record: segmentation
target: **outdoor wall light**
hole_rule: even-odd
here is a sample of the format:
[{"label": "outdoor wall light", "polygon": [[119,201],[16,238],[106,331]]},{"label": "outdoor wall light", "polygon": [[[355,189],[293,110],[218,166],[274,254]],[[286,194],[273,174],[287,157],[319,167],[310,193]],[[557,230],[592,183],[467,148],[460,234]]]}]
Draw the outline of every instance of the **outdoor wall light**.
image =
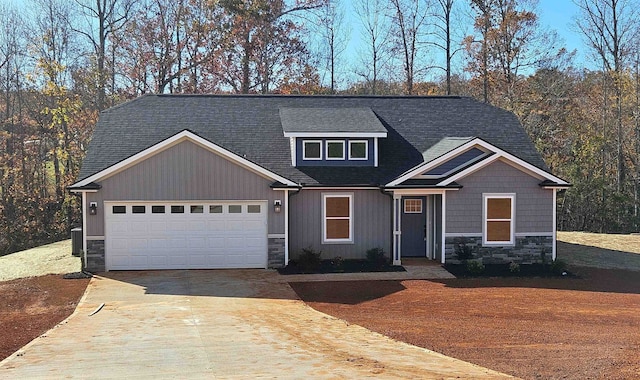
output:
[{"label": "outdoor wall light", "polygon": [[274,203],[274,212],[276,213],[280,213],[282,208],[281,204],[281,200],[275,200]]},{"label": "outdoor wall light", "polygon": [[89,207],[89,214],[92,215],[96,215],[97,213],[97,202],[90,202]]}]

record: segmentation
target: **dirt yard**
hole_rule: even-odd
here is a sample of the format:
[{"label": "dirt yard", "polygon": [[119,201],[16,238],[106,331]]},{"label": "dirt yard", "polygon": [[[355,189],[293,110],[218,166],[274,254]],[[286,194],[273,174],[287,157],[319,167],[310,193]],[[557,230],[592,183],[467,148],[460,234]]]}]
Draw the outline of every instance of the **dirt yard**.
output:
[{"label": "dirt yard", "polygon": [[71,315],[82,296],[90,279],[63,279],[61,275],[45,275],[45,276],[17,279],[0,283],[0,327],[0,360],[4,359],[35,338],[41,335]]},{"label": "dirt yard", "polygon": [[583,278],[513,278],[459,279],[432,281],[336,282],[291,284],[302,299],[315,309],[402,341],[426,348],[489,368],[526,379],[640,379],[640,272],[583,268],[577,273]]}]

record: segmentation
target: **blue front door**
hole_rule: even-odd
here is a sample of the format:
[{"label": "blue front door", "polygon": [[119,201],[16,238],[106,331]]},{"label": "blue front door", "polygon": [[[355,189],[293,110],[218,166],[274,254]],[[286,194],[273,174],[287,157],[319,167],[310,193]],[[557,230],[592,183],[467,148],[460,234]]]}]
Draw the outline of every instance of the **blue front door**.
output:
[{"label": "blue front door", "polygon": [[426,216],[426,197],[403,197],[402,201],[401,240],[401,257],[426,257],[426,235],[427,231]]}]

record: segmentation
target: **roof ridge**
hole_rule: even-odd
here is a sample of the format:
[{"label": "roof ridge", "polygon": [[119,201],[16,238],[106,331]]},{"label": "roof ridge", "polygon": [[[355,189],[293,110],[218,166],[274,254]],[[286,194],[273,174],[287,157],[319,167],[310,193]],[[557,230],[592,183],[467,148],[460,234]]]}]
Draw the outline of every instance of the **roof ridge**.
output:
[{"label": "roof ridge", "polygon": [[147,94],[142,96],[171,97],[182,97],[186,98],[190,97],[233,98],[288,98],[334,98],[338,99],[353,98],[362,99],[366,98],[377,99],[462,99],[472,99],[471,97],[458,95],[365,95],[335,94],[331,95],[327,94],[217,94],[212,93],[208,94]]}]

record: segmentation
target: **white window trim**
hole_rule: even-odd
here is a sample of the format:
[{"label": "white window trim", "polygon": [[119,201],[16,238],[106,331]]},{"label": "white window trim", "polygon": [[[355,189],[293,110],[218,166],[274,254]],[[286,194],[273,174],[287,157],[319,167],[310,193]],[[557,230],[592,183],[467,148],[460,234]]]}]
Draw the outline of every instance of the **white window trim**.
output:
[{"label": "white window trim", "polygon": [[[303,160],[308,161],[318,161],[322,160],[323,157],[322,140],[303,140],[302,143],[302,148],[303,154],[302,156]],[[306,152],[306,144],[308,143],[315,143],[319,144],[319,155],[321,155],[317,158],[315,157],[307,157]]]},{"label": "white window trim", "polygon": [[[354,210],[353,201],[353,193],[322,193],[322,244],[336,244],[353,243],[354,241],[353,231],[354,221],[353,208]],[[349,200],[349,239],[328,239],[326,235],[327,233],[327,228],[326,221],[327,223],[326,210],[326,199],[329,198],[339,198],[347,197]],[[348,219],[346,218],[342,218],[332,217],[335,219]]]},{"label": "white window trim", "polygon": [[[403,206],[403,210],[405,214],[421,214],[422,212],[423,204],[422,199],[410,198],[406,198],[408,199],[404,199]],[[420,208],[419,211],[408,211],[407,208],[407,201],[418,201],[419,203]]]},{"label": "white window trim", "polygon": [[[367,161],[368,159],[368,140],[349,140],[348,145],[349,143],[349,146],[348,159],[354,161]],[[364,143],[365,145],[365,154],[364,158],[356,158],[352,157],[352,148],[351,148],[353,143]]]},{"label": "white window trim", "polygon": [[[516,193],[483,193],[482,237],[484,246],[496,246],[515,245],[515,223]],[[510,241],[487,241],[487,222],[490,222],[487,218],[487,207],[489,199],[502,199],[507,198],[511,199],[511,216],[510,220],[504,219],[494,219],[490,221],[510,221],[511,225],[510,232]]]},{"label": "white window trim", "polygon": [[[343,140],[326,140],[325,145],[325,154],[326,160],[345,160],[345,141]],[[341,157],[329,157],[329,144],[341,144],[342,146],[342,153]]]}]

